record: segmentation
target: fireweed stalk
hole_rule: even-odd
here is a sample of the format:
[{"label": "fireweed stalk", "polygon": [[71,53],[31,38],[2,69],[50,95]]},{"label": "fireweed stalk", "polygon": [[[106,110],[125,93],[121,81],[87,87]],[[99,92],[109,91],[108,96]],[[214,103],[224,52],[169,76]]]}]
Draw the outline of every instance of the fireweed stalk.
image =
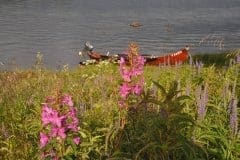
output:
[{"label": "fireweed stalk", "polygon": [[121,56],[120,63],[120,67],[119,67],[123,82],[120,87],[120,94],[121,98],[119,102],[120,107],[121,109],[126,108],[124,109],[128,110],[128,101],[130,96],[133,95],[139,96],[142,93],[144,84],[143,72],[143,68],[145,61],[145,59],[141,56],[139,54],[139,49],[136,43],[130,43],[128,53],[128,62],[123,58]]},{"label": "fireweed stalk", "polygon": [[73,104],[71,97],[68,95],[64,95],[62,96],[52,97],[48,97],[46,98],[46,102],[42,104],[41,120],[42,122],[42,129],[40,133],[40,148],[42,153],[41,158],[42,159],[52,159],[56,160],[61,158],[66,155],[66,154],[65,150],[70,146],[65,145],[68,143],[69,144],[75,145],[79,145],[80,141],[80,138],[77,133],[78,131],[78,127],[79,121],[77,117],[77,111]]},{"label": "fireweed stalk", "polygon": [[139,53],[139,49],[136,43],[130,43],[129,48],[127,53],[128,55],[128,60],[125,60],[125,59],[121,57],[120,62],[120,68],[119,66],[120,71],[123,81],[120,87],[120,97],[121,97],[119,102],[120,114],[120,124],[121,128],[124,128],[126,121],[126,117],[125,119],[126,114],[129,109],[129,107],[136,109],[138,107],[137,106],[133,106],[132,100],[135,99],[134,104],[135,105],[136,102],[139,97],[143,91],[144,81],[143,72],[143,68],[145,61],[143,57],[138,54]]}]

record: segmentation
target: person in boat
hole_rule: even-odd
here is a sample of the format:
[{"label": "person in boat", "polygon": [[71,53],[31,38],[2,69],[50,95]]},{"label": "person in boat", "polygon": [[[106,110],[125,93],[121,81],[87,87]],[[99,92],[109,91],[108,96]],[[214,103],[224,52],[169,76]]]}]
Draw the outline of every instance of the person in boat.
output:
[{"label": "person in boat", "polygon": [[80,65],[84,65],[87,61],[89,61],[93,58],[100,59],[101,57],[100,58],[99,54],[93,52],[94,47],[92,46],[90,42],[86,42],[83,49],[81,49],[83,50],[79,52],[79,56],[81,56],[81,59],[79,63]]},{"label": "person in boat", "polygon": [[112,62],[116,62],[120,58],[118,54],[112,55],[108,55],[111,53],[107,52],[106,54],[103,54],[93,51],[94,48],[93,45],[90,44],[90,42],[86,42],[84,47],[83,50],[79,52],[79,56],[81,56],[81,60],[79,64],[81,65],[85,65],[87,61],[88,62],[93,63],[93,64],[103,60],[108,60]]}]

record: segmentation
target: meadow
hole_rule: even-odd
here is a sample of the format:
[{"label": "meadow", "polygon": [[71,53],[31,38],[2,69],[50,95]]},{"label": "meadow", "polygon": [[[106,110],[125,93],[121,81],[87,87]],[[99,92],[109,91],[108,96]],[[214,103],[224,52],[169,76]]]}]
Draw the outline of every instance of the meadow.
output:
[{"label": "meadow", "polygon": [[[42,159],[42,153],[47,150],[56,151],[59,147],[60,159],[68,160],[75,159],[86,160],[84,159],[113,160],[125,159],[148,160],[234,160],[240,159],[240,133],[238,127],[240,87],[240,63],[235,63],[222,67],[211,65],[206,66],[198,63],[186,64],[175,66],[144,66],[142,75],[144,79],[142,93],[129,95],[127,99],[127,108],[120,105],[121,95],[118,90],[123,82],[119,69],[119,65],[106,62],[102,62],[96,65],[83,66],[70,70],[66,67],[58,71],[52,71],[48,69],[44,69],[44,65],[37,63],[34,69],[24,70],[0,71],[0,159],[19,160]],[[41,117],[43,104],[49,96],[58,97],[65,94],[70,95],[77,112],[79,122],[76,135],[80,137],[80,142],[75,144],[69,141],[63,142],[58,139],[42,148],[40,144],[40,133],[44,128]],[[44,159],[55,159],[50,156]],[[63,107],[59,104],[58,108]]]}]

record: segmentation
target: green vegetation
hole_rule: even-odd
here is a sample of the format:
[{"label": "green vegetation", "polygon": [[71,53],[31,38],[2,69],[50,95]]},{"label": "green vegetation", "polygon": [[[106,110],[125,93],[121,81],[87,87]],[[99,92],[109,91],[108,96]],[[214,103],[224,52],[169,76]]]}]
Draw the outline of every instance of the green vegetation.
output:
[{"label": "green vegetation", "polygon": [[[208,66],[214,64],[217,66],[223,66],[230,65],[226,63],[230,61],[228,60],[231,58],[227,58],[228,52],[224,52],[222,53],[218,53],[212,54],[214,53],[209,54],[207,53],[201,54],[197,54],[193,56],[193,60],[196,61],[201,61],[206,65]],[[228,61],[225,60],[227,59]]]},{"label": "green vegetation", "polygon": [[[133,106],[122,115],[119,109],[119,87],[122,81],[117,65],[103,62],[97,65],[84,66],[71,70],[65,69],[57,72],[43,69],[41,63],[36,63],[36,70],[28,70],[4,71],[0,72],[0,159],[39,159],[40,155],[39,142],[39,133],[42,129],[41,122],[41,105],[49,95],[54,95],[59,91],[70,94],[79,113],[80,125],[78,133],[81,138],[81,143],[77,149],[68,150],[75,158],[70,156],[65,159],[148,159],[171,160],[198,160],[202,159],[219,160],[235,160],[240,159],[240,146],[239,131],[237,127],[236,111],[232,102],[237,99],[237,106],[239,111],[240,83],[239,64],[232,65],[227,68],[218,68],[214,66],[198,67],[188,65],[156,67],[146,66],[144,70],[145,85],[144,92],[136,101],[132,100]],[[125,121],[125,125],[121,127],[120,122],[123,117]]]},{"label": "green vegetation", "polygon": [[240,55],[240,49],[234,49],[236,50],[232,50],[216,53],[202,53],[194,54],[193,57],[193,61],[200,61],[204,63],[204,65],[209,66],[214,65],[218,67],[227,66],[228,66],[235,60],[237,55]]}]

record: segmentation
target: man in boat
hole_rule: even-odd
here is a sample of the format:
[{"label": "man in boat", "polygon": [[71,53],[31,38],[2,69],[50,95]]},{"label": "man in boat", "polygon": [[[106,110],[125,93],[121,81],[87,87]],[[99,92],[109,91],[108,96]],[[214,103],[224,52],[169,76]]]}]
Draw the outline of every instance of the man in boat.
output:
[{"label": "man in boat", "polygon": [[88,63],[95,64],[97,62],[104,60],[108,60],[112,62],[113,62],[120,58],[116,55],[109,55],[109,51],[107,54],[103,54],[93,51],[94,48],[93,45],[90,44],[90,42],[86,42],[84,47],[82,51],[79,52],[80,57],[81,55],[81,60],[79,64],[81,65],[85,65],[86,63],[90,64]]},{"label": "man in boat", "polygon": [[[86,42],[83,49],[81,49],[83,50],[79,52],[79,56],[81,56],[81,61],[79,63],[80,65],[84,65],[92,59],[100,59],[101,57],[100,58],[99,54],[94,53],[93,50],[94,49],[93,45],[90,44],[90,42]],[[93,61],[92,63],[94,63]]]}]

